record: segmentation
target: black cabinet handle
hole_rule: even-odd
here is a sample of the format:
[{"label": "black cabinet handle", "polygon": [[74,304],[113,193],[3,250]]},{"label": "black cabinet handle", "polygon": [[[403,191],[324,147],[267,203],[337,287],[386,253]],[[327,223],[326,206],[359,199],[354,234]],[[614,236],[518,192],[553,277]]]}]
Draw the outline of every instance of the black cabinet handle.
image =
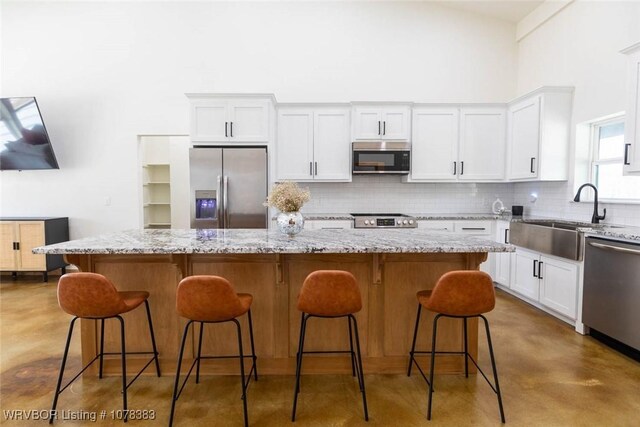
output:
[{"label": "black cabinet handle", "polygon": [[510,243],[508,241],[508,235],[509,229],[505,229],[504,238],[504,243],[506,244]]},{"label": "black cabinet handle", "polygon": [[12,242],[13,244],[13,250],[18,250],[18,242]]},{"label": "black cabinet handle", "polygon": [[313,176],[313,169],[312,162],[309,162],[309,168],[310,166],[309,173],[309,174]]},{"label": "black cabinet handle", "polygon": [[225,137],[228,137],[228,122],[225,122]]},{"label": "black cabinet handle", "polygon": [[381,121],[378,121],[378,135],[381,135]]},{"label": "black cabinet handle", "polygon": [[535,157],[531,157],[530,164],[530,171],[531,173],[535,173],[534,169],[534,165]]},{"label": "black cabinet handle", "polygon": [[318,164],[319,163],[315,162],[315,171],[314,175],[317,175],[318,173]]},{"label": "black cabinet handle", "polygon": [[536,274],[536,269],[538,261],[537,260],[533,260],[533,277],[539,277]]},{"label": "black cabinet handle", "polygon": [[383,121],[383,135],[386,135],[386,121]]},{"label": "black cabinet handle", "polygon": [[538,264],[538,277],[539,279],[543,279],[543,277],[541,275],[541,270],[543,263],[541,260]]},{"label": "black cabinet handle", "polygon": [[481,230],[483,231],[487,229],[484,227],[462,227],[462,230]]},{"label": "black cabinet handle", "polygon": [[233,122],[230,122],[230,137],[233,137]]},{"label": "black cabinet handle", "polygon": [[456,175],[457,173],[457,162],[454,161],[453,164],[453,175]]},{"label": "black cabinet handle", "polygon": [[464,163],[463,161],[459,162],[461,163],[461,170],[460,175],[463,175],[464,173]]},{"label": "black cabinet handle", "polygon": [[624,165],[630,165],[629,158],[628,160],[629,150],[631,146],[631,144],[630,143],[626,143],[625,145],[624,152]]}]

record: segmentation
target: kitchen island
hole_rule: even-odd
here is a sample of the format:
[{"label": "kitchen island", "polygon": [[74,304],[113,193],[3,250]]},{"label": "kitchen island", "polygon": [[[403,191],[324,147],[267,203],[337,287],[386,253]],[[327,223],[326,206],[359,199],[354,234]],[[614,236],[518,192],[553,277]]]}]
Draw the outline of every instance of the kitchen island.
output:
[{"label": "kitchen island", "polygon": [[[186,276],[207,274],[223,276],[231,282],[237,291],[253,294],[252,314],[260,374],[294,374],[301,313],[296,310],[296,298],[305,278],[310,272],[321,269],[349,270],[356,278],[362,291],[363,308],[356,316],[359,326],[365,373],[400,373],[406,369],[416,314],[416,291],[433,288],[440,275],[453,270],[476,270],[490,252],[511,252],[514,247],[488,240],[455,234],[416,229],[336,230],[306,230],[292,238],[275,231],[239,229],[226,230],[206,229],[202,230],[135,230],[81,239],[33,249],[35,253],[60,254],[82,271],[100,273],[109,278],[119,290],[148,290],[161,366],[167,373],[175,369],[181,334],[186,321],[178,316],[175,310],[176,285]],[[304,346],[311,351],[348,349],[347,319],[339,318],[310,324]],[[234,355],[238,351],[234,326],[228,323],[205,327],[202,353]],[[150,343],[144,309],[125,314],[127,351],[148,351]],[[351,373],[350,359],[346,356],[310,356],[305,361],[304,373]],[[463,348],[462,322],[446,318],[439,321],[438,350],[459,351]],[[99,341],[98,321],[82,319],[82,360],[87,363],[96,355]],[[203,360],[201,373],[237,373],[237,359]],[[461,356],[439,356],[437,367],[439,372],[460,372],[465,368]],[[426,311],[421,317],[421,331],[417,348],[429,349],[433,314]],[[105,322],[105,346],[110,352],[119,349],[118,322]],[[469,352],[477,358],[477,321],[469,322]],[[117,374],[120,368],[119,358],[105,361],[105,372]],[[146,359],[130,355],[126,366],[133,373]],[[193,357],[195,348],[192,330],[184,357]],[[244,332],[245,348],[249,348],[248,334]],[[240,319],[245,332],[247,328],[245,316]]]}]

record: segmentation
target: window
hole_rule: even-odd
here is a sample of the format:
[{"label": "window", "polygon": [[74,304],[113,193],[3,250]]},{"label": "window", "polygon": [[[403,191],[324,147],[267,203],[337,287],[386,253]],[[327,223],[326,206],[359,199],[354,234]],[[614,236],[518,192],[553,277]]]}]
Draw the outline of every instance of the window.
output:
[{"label": "window", "polygon": [[599,198],[617,201],[627,201],[640,202],[640,177],[630,176],[623,176],[624,134],[624,117],[618,117],[604,121],[592,123],[592,136],[593,158],[591,171],[592,175],[591,181],[598,188]]}]

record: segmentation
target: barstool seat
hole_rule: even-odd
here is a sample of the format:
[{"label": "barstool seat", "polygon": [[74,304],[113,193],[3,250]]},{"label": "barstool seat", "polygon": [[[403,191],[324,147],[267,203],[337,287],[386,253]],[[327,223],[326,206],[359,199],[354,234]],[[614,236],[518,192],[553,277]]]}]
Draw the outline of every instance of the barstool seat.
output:
[{"label": "barstool seat", "polygon": [[[122,362],[122,386],[124,417],[124,422],[128,420],[127,405],[127,389],[151,363],[155,361],[157,376],[161,377],[151,315],[148,301],[149,293],[145,291],[118,291],[113,284],[104,276],[94,273],[71,273],[62,275],[59,280],[57,290],[58,301],[61,308],[67,313],[75,317],[70,322],[69,330],[53,402],[49,423],[53,423],[59,395],[95,361],[99,359],[99,378],[103,377],[103,360],[105,355],[111,355],[120,354]],[[153,352],[135,352],[135,354],[153,354],[153,356],[128,385],[126,375],[125,323],[121,315],[131,311],[143,304],[145,304]],[[75,323],[78,318],[100,320],[101,324],[100,337],[100,352],[72,379],[65,386],[61,387],[70,344]],[[104,352],[104,320],[116,317],[120,322],[121,342],[121,351],[117,353],[111,352]]]},{"label": "barstool seat", "polygon": [[[362,310],[362,298],[356,279],[351,273],[345,271],[331,270],[319,270],[308,275],[304,281],[298,297],[297,308],[302,312],[300,333],[296,369],[296,379],[291,421],[295,422],[298,395],[300,391],[300,383],[303,355],[311,353],[349,353],[351,358],[352,375],[357,377],[360,390],[362,394],[365,421],[368,421],[368,413],[357,322],[354,314]],[[349,331],[350,351],[304,351],[304,345],[307,322],[310,317],[329,318],[347,317],[349,322]],[[354,352],[352,331],[355,331],[355,338],[357,353]]]},{"label": "barstool seat", "polygon": [[[419,291],[416,295],[418,302],[418,308],[407,374],[411,376],[411,369],[414,363],[429,386],[427,419],[431,419],[432,398],[434,378],[435,354],[459,354],[464,356],[465,370],[465,376],[468,377],[468,360],[471,360],[497,395],[501,419],[504,424],[505,420],[502,400],[488,322],[483,314],[492,310],[495,306],[495,292],[492,279],[488,274],[478,271],[454,271],[443,274],[432,290]],[[495,386],[491,383],[468,351],[467,318],[480,317],[484,322],[494,378]],[[443,316],[463,319],[464,345],[464,351],[460,352],[446,351],[436,351],[436,340],[438,319]],[[436,314],[434,318],[431,351],[416,351],[415,349],[422,306]],[[431,354],[431,365],[428,380],[415,358],[415,354]]]},{"label": "barstool seat", "polygon": [[[200,363],[201,359],[238,358],[240,363],[240,370],[244,419],[244,424],[248,427],[248,415],[246,393],[252,373],[258,381],[257,364],[257,358],[255,354],[251,310],[253,295],[245,293],[236,293],[230,282],[220,276],[202,275],[186,277],[179,283],[176,294],[176,309],[179,315],[189,320],[185,327],[181,344],[174,387],[169,426],[173,423],[176,403],[195,365],[196,368],[196,383],[199,383]],[[223,323],[234,322],[237,330],[239,355],[235,356],[201,356],[204,325],[208,323]],[[180,388],[179,381],[183,356],[189,329],[194,322],[200,323],[197,354]],[[236,318],[246,314],[248,317],[250,339],[252,355],[247,356],[243,354],[242,336],[240,324]],[[250,357],[253,363],[245,382],[244,360],[245,357]]]}]

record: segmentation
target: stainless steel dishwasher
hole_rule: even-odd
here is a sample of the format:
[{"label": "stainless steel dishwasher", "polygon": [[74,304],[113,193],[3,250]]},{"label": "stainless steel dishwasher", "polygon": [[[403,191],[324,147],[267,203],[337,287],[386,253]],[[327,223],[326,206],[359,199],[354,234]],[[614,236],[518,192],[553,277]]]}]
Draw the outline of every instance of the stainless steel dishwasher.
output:
[{"label": "stainless steel dishwasher", "polygon": [[586,237],[585,242],[583,324],[634,349],[640,350],[640,244],[626,242],[593,237]]}]

